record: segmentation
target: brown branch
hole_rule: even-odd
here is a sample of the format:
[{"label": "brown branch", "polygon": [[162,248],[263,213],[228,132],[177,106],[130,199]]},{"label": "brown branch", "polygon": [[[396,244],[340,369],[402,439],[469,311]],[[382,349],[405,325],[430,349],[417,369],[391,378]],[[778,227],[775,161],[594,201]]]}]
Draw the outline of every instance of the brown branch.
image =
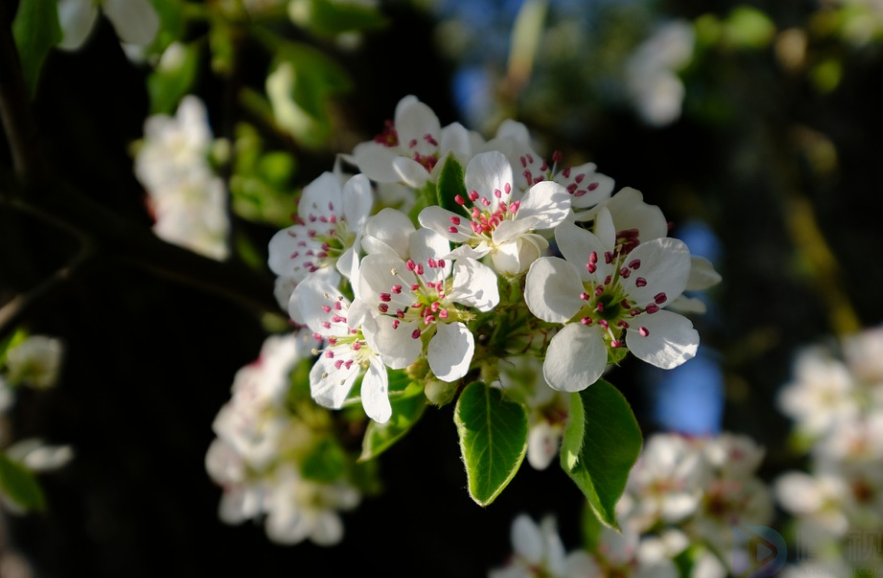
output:
[{"label": "brown branch", "polygon": [[[66,186],[58,184],[47,188],[37,207],[14,193],[11,199],[0,202],[72,232],[80,232],[105,255],[127,261],[163,277],[232,299],[255,309],[278,314],[280,310],[273,294],[273,280],[269,275],[261,274],[240,263],[225,263],[213,260],[161,240],[142,225],[128,220]],[[1,184],[8,189],[16,186],[7,180]]]},{"label": "brown branch", "polygon": [[8,3],[0,1],[0,119],[4,128],[9,145],[15,170],[21,181],[28,185],[43,182],[49,173],[38,145],[38,132],[31,110],[17,49],[12,34]]},{"label": "brown branch", "polygon": [[28,316],[35,309],[43,306],[61,293],[64,288],[78,275],[95,254],[94,247],[90,244],[85,244],[71,262],[58,270],[36,287],[26,293],[17,295],[0,309],[0,341],[15,330]]}]

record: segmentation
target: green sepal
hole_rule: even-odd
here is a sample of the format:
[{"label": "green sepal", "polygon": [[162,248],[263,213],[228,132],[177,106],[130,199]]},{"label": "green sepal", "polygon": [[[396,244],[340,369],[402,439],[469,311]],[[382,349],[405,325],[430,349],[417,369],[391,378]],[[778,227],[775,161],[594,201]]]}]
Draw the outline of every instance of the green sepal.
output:
[{"label": "green sepal", "polygon": [[[642,444],[642,434],[631,408],[624,396],[613,385],[600,378],[596,383],[578,393],[579,400],[571,399],[571,412],[565,431],[560,457],[561,467],[574,481],[586,497],[593,512],[604,525],[618,530],[615,507],[625,487],[629,472],[639,456]],[[579,411],[581,405],[584,423],[579,424]],[[577,435],[579,429],[583,430],[581,441]]]},{"label": "green sepal", "polygon": [[526,408],[521,404],[505,399],[500,389],[490,387],[480,382],[474,382],[463,390],[457,402],[454,417],[459,436],[462,456],[466,467],[469,494],[475,502],[484,507],[492,503],[515,476],[526,454],[528,437],[528,417]]},{"label": "green sepal", "polygon": [[42,490],[34,474],[21,464],[10,459],[7,455],[0,453],[0,491],[18,505],[28,511],[43,511],[45,507],[45,498]]},{"label": "green sepal", "polygon": [[406,435],[422,416],[426,407],[426,402],[422,386],[416,383],[412,383],[397,397],[391,397],[392,416],[388,422],[381,424],[371,420],[367,427],[363,440],[362,452],[357,461],[362,462],[373,459],[391,447]]},{"label": "green sepal", "polygon": [[437,204],[443,208],[456,213],[462,212],[460,206],[454,199],[459,195],[462,199],[466,199],[468,195],[465,184],[465,177],[464,170],[462,166],[453,154],[448,154],[444,160],[444,164],[439,174],[437,189]]},{"label": "green sepal", "polygon": [[[62,40],[63,34],[59,21],[56,0],[21,0],[12,27],[13,34],[18,53],[25,82],[31,97],[35,94],[41,68],[50,50]],[[8,78],[3,81],[8,82]]]}]

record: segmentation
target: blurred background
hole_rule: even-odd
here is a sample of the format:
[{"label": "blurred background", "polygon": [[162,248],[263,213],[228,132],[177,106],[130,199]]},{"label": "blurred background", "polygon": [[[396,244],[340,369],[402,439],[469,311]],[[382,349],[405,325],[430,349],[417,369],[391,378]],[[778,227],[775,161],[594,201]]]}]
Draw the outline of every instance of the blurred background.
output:
[{"label": "blurred background", "polygon": [[[112,22],[102,14],[78,51],[48,51],[31,106],[50,174],[103,208],[108,232],[119,222],[149,230],[154,220],[132,163],[149,114],[173,113],[184,94],[198,94],[205,104],[214,138],[211,166],[230,185],[234,263],[255,282],[247,287],[230,272],[192,283],[184,265],[168,268],[128,254],[133,242],[103,244],[90,262],[21,321],[31,333],[57,336],[66,346],[59,384],[49,390],[20,389],[2,443],[35,436],[73,447],[75,458],[61,469],[38,476],[46,498],[46,512],[18,515],[4,510],[4,548],[22,559],[0,566],[0,576],[335,576],[354,571],[391,576],[483,576],[510,553],[509,524],[516,513],[554,514],[567,547],[579,543],[582,494],[558,468],[535,471],[526,465],[496,502],[484,510],[469,500],[450,406],[429,409],[410,434],[378,460],[383,490],[343,517],[347,535],[337,547],[269,543],[259,522],[228,526],[217,519],[220,490],[204,469],[215,415],[227,400],[236,370],[256,359],[269,328],[285,330],[285,312],[272,310],[273,279],[266,267],[267,242],[289,220],[296,191],[334,165],[336,155],[381,132],[402,96],[413,94],[433,109],[443,125],[457,121],[489,138],[506,117],[526,123],[540,152],[562,151],[567,166],[592,161],[620,187],[631,186],[664,211],[674,235],[714,263],[725,280],[702,296],[709,312],[693,319],[703,338],[698,358],[673,371],[651,371],[629,356],[609,377],[631,402],[646,436],[664,430],[704,436],[725,430],[749,435],[767,450],[759,475],[766,481],[808,463],[791,440],[792,423],[777,406],[778,390],[792,378],[794,358],[806,345],[825,344],[883,321],[883,226],[883,4],[870,0],[667,0],[388,0],[370,6],[378,19],[349,28],[307,17],[303,2],[221,0],[204,4],[156,0],[164,34],[145,50],[122,45]],[[76,235],[45,220],[0,204],[0,305],[32,289],[77,254]],[[287,57],[281,42],[309,48],[291,97],[310,122],[287,121],[266,80]],[[174,41],[185,54],[163,68],[159,58]],[[13,156],[5,138],[0,151],[7,183]],[[226,283],[253,301],[218,293]],[[7,27],[19,3],[3,5]]]}]

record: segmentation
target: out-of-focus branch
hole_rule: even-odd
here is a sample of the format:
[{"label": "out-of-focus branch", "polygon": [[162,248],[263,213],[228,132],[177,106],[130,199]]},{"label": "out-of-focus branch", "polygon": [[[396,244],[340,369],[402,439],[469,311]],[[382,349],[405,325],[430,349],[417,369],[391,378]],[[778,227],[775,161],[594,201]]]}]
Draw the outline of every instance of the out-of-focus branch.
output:
[{"label": "out-of-focus branch", "polygon": [[29,314],[37,308],[43,306],[49,301],[61,293],[64,289],[91,259],[94,255],[94,247],[90,244],[84,244],[78,254],[66,265],[58,270],[37,286],[26,293],[18,295],[0,308],[0,341],[15,330],[22,322],[26,320]]},{"label": "out-of-focus branch", "polygon": [[29,185],[44,181],[48,174],[43,157],[38,146],[38,132],[30,109],[28,96],[15,43],[11,31],[11,17],[8,3],[4,2],[0,4],[0,117],[11,152],[14,168],[20,180]]}]

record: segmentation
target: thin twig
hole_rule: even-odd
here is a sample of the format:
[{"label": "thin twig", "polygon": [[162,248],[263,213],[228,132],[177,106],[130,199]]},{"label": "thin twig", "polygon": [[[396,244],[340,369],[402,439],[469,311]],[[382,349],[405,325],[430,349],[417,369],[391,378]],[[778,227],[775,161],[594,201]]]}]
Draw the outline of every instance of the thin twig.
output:
[{"label": "thin twig", "polygon": [[42,307],[61,292],[95,255],[95,247],[91,244],[84,244],[78,254],[67,264],[37,286],[29,291],[18,295],[4,305],[0,310],[0,341],[15,330],[21,323],[27,319],[28,315],[38,307]]}]

